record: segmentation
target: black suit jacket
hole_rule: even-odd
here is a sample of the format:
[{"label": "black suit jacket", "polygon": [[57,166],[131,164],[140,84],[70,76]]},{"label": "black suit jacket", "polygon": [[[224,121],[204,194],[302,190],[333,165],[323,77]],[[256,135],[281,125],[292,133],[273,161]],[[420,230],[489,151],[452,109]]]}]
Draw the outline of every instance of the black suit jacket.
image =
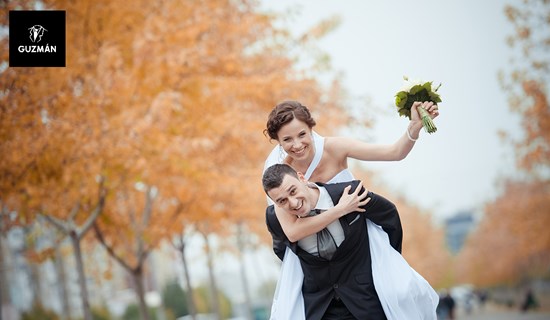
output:
[{"label": "black suit jacket", "polygon": [[[345,239],[338,248],[332,259],[328,260],[310,254],[288,240],[283,231],[275,214],[273,206],[269,206],[266,211],[266,223],[273,239],[273,248],[277,256],[282,260],[287,246],[299,257],[304,274],[304,281],[302,289],[305,305],[306,319],[311,320],[321,319],[327,308],[333,298],[340,298],[354,316],[358,319],[386,319],[378,297],[374,288],[372,276],[368,234],[365,217],[382,227],[389,235],[390,244],[400,253],[403,234],[398,212],[394,204],[383,197],[369,191],[370,201],[364,207],[367,212],[352,212],[339,219],[344,231]],[[334,204],[337,204],[346,186],[352,184],[352,192],[357,187],[359,180],[350,182],[320,185],[326,188]]]}]

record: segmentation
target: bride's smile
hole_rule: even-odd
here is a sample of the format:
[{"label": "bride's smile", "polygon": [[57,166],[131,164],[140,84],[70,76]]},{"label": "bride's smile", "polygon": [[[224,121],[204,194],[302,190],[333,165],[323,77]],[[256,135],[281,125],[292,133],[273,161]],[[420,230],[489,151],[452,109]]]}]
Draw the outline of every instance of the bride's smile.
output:
[{"label": "bride's smile", "polygon": [[307,146],[303,146],[299,149],[292,149],[292,153],[298,157],[305,155],[308,148]]}]

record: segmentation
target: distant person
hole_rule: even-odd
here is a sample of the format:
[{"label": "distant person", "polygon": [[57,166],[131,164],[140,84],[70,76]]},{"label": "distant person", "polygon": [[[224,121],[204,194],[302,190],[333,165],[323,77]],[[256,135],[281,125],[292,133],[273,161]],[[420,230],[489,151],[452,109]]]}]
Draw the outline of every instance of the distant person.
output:
[{"label": "distant person", "polygon": [[449,311],[448,306],[445,300],[444,301],[445,296],[445,292],[441,291],[439,294],[439,302],[436,309],[437,319],[440,320],[445,320],[449,318]]},{"label": "distant person", "polygon": [[486,302],[488,298],[488,294],[486,290],[482,289],[477,292],[477,296],[480,304],[480,308],[484,308]]},{"label": "distant person", "polygon": [[456,304],[454,299],[450,294],[449,292],[445,292],[440,302],[443,306],[444,309],[447,310],[447,317],[443,319],[447,319],[454,320],[455,318],[455,306]]},{"label": "distant person", "polygon": [[521,310],[522,312],[526,312],[530,309],[534,309],[538,308],[538,302],[531,288],[529,288],[526,292],[524,300],[521,306]]},{"label": "distant person", "polygon": [[471,314],[473,310],[474,296],[472,292],[468,292],[465,297],[464,304],[464,309],[466,314],[469,315]]}]

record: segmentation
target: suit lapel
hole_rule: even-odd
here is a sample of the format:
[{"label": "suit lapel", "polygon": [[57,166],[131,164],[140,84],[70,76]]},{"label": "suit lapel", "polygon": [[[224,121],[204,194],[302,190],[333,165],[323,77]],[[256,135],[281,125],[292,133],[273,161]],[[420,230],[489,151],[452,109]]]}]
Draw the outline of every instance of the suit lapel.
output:
[{"label": "suit lapel", "polygon": [[[335,205],[338,203],[343,193],[344,188],[351,184],[353,191],[357,187],[358,181],[352,181],[350,182],[339,183],[331,184],[327,184],[317,183],[326,189],[332,200]],[[345,232],[349,229],[350,224],[356,223],[357,216],[361,213],[351,213],[343,216],[340,220]]]}]

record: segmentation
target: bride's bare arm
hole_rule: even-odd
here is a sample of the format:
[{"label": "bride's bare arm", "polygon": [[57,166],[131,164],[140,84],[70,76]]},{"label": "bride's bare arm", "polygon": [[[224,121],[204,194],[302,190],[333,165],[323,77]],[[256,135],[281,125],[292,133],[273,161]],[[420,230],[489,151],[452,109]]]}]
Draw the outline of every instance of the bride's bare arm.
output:
[{"label": "bride's bare arm", "polygon": [[363,161],[400,161],[407,157],[419,136],[420,131],[422,128],[422,122],[419,114],[416,108],[424,108],[429,114],[432,119],[437,117],[439,114],[437,105],[431,102],[414,102],[411,111],[411,119],[405,133],[393,144],[374,144],[361,141],[356,139],[343,137],[329,137],[325,138],[326,142],[326,147],[325,151],[334,155],[338,159],[344,159],[351,158]]},{"label": "bride's bare arm", "polygon": [[275,206],[275,212],[277,217],[286,236],[291,242],[295,242],[308,236],[318,232],[337,219],[344,215],[344,213],[334,208],[328,210],[322,214],[305,218],[298,218],[297,216],[290,213],[279,207]]},{"label": "bride's bare arm", "polygon": [[275,205],[275,212],[277,217],[286,236],[291,242],[295,242],[308,236],[316,233],[323,229],[328,225],[348,213],[357,211],[361,212],[365,211],[361,207],[368,203],[371,199],[366,197],[368,192],[366,189],[363,193],[359,193],[361,189],[362,185],[361,183],[353,193],[349,193],[350,186],[346,187],[337,205],[318,215],[304,218],[300,218],[282,208]]}]

